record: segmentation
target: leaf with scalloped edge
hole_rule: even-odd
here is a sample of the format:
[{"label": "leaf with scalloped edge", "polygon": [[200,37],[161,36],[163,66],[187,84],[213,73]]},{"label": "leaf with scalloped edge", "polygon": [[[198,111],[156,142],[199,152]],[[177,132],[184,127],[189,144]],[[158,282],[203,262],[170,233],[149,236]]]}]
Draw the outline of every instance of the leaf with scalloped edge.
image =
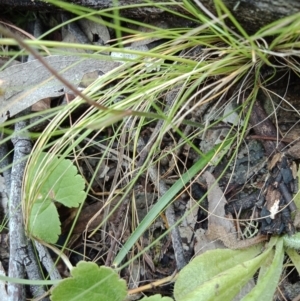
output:
[{"label": "leaf with scalloped edge", "polygon": [[46,241],[51,243],[55,243],[58,239],[58,238],[61,233],[60,222],[56,207],[53,202],[47,199],[48,200],[41,201],[39,200],[35,202],[32,208],[30,215],[29,226],[32,234],[36,237],[43,241]]},{"label": "leaf with scalloped edge", "polygon": [[98,301],[102,300],[109,301],[123,301],[127,294],[126,283],[123,279],[120,279],[117,273],[113,269],[104,266],[98,267],[96,263],[80,261],[76,267],[71,270],[71,278],[64,279],[52,290],[51,301],[72,301],[79,300]]},{"label": "leaf with scalloped edge", "polygon": [[77,207],[84,201],[86,194],[84,190],[85,184],[84,180],[70,160],[57,157],[55,155],[42,152],[38,158],[34,163],[31,163],[33,167],[28,177],[28,184],[38,190],[37,198],[32,205],[29,215],[28,220],[29,221],[27,230],[29,234],[43,241],[50,243],[56,243],[61,232],[59,216],[56,208],[55,203],[60,203],[67,207]]}]

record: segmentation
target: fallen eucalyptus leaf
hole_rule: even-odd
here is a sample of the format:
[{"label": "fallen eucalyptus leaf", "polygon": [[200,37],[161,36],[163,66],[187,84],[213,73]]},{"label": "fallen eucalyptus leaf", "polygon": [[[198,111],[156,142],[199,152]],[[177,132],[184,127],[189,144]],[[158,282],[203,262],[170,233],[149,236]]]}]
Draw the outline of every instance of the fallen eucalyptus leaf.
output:
[{"label": "fallen eucalyptus leaf", "polygon": [[[212,241],[219,239],[229,248],[228,244],[231,245],[236,239],[236,231],[232,220],[226,218],[225,209],[225,205],[227,201],[223,193],[215,179],[212,174],[207,171],[202,175],[206,179],[208,190],[208,210],[209,214],[208,219],[208,226],[207,237]],[[225,230],[221,233],[219,232],[220,228],[221,229]]]},{"label": "fallen eucalyptus leaf", "polygon": [[[39,60],[34,60],[29,62],[12,66],[0,72],[0,123],[4,122],[9,117],[11,117],[42,99],[49,97],[57,97],[65,93],[71,92],[66,86],[57,79],[43,66]],[[121,64],[117,62],[113,62],[107,55],[108,60],[85,59],[77,56],[51,56],[43,58],[52,68],[63,75],[65,79],[75,85],[79,84],[84,74],[97,70],[107,73]]]}]

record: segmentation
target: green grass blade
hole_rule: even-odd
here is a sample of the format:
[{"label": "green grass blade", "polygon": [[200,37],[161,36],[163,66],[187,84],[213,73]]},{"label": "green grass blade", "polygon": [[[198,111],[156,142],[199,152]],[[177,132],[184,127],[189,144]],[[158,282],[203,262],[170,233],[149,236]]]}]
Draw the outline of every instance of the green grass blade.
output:
[{"label": "green grass blade", "polygon": [[9,277],[0,275],[0,281],[4,281],[5,282],[22,284],[27,285],[56,285],[62,281],[60,280],[38,280],[24,279]]},{"label": "green grass blade", "polygon": [[200,171],[209,163],[216,154],[233,142],[232,138],[227,140],[210,151],[195,164],[185,173],[184,173],[180,179],[175,182],[173,186],[169,189],[167,194],[163,195],[149,212],[129,238],[124,245],[116,257],[113,266],[118,267],[135,243],[143,234],[146,230],[168,204],[170,204],[176,195],[183,187],[187,183]]}]

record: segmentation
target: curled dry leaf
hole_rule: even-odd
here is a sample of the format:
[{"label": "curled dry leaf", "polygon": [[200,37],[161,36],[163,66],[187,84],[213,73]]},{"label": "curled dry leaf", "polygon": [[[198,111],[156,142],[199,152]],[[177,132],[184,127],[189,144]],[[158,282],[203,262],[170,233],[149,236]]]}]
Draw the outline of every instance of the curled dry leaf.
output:
[{"label": "curled dry leaf", "polygon": [[232,221],[225,216],[225,205],[228,203],[222,191],[219,186],[214,177],[210,172],[206,171],[203,175],[206,179],[208,192],[208,211],[209,211],[207,236],[212,240],[221,239],[226,246],[226,243],[222,240],[226,240],[226,236],[230,237],[234,237],[236,240],[235,228]]}]

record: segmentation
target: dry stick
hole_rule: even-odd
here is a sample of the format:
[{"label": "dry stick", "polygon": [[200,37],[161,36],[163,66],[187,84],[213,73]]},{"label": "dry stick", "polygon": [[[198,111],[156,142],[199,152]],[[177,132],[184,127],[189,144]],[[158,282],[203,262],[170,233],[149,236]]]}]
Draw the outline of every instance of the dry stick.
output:
[{"label": "dry stick", "polygon": [[[7,143],[1,141],[0,144],[0,171],[1,169],[4,176],[6,192],[10,191],[11,171],[12,170],[8,167],[11,163],[8,150]],[[0,281],[0,295],[2,299],[0,300],[5,301],[9,300],[8,299],[8,295],[6,289],[6,284],[4,281]],[[6,276],[5,271],[2,265],[1,260],[0,263],[0,275],[2,276]],[[3,202],[0,204],[0,208],[2,206],[4,208],[1,208],[4,211],[4,214],[7,214],[8,209],[5,203],[4,205]],[[4,137],[4,135],[1,135],[0,139],[2,140]]]},{"label": "dry stick", "polygon": [[299,138],[295,139],[287,138],[280,138],[280,140],[278,138],[278,137],[263,136],[257,135],[248,135],[246,138],[246,140],[254,139],[254,140],[256,139],[261,140],[265,140],[278,141],[278,139],[280,142],[289,143],[293,143],[300,139]]},{"label": "dry stick", "polygon": [[[43,280],[39,265],[37,261],[32,243],[29,239],[28,241],[27,251],[28,259],[28,264],[25,264],[25,269],[29,280]],[[44,287],[41,285],[40,286],[30,285],[30,290],[34,298],[38,298],[44,295],[46,295],[46,291]],[[46,301],[50,300],[46,297],[40,300]]]},{"label": "dry stick", "polygon": [[[28,121],[21,121],[16,123],[15,128],[16,135],[12,140],[15,147],[14,163],[12,171],[11,182],[11,188],[10,217],[9,221],[10,229],[10,259],[9,276],[24,277],[24,269],[23,265],[25,265],[27,275],[30,280],[39,280],[43,279],[36,258],[31,241],[26,239],[23,226],[23,221],[21,209],[21,189],[23,178],[24,170],[26,163],[26,156],[31,152],[31,143],[24,133],[26,133],[23,129],[28,125]],[[20,300],[23,300],[24,290],[20,285],[13,284],[9,284],[8,289],[10,296],[10,300],[17,300],[15,295],[19,295]],[[46,292],[43,286],[35,286],[31,285],[30,288],[32,294],[34,298],[44,295]],[[30,112],[30,109],[26,109],[22,114],[23,115]],[[40,300],[48,300],[48,298],[43,298]],[[33,57],[29,57],[29,61],[33,59]],[[18,240],[13,240],[16,236]],[[36,26],[40,26],[37,22]],[[19,132],[23,131],[19,136]],[[15,259],[17,263],[13,262]],[[53,269],[53,263],[51,260]]]},{"label": "dry stick", "polygon": [[[31,264],[25,265],[27,274],[30,279],[42,279],[42,278],[39,272],[39,267],[36,262],[34,252],[33,252],[31,243],[25,239],[25,244],[19,246],[20,251],[23,255],[28,254],[27,262]],[[7,146],[4,142],[0,146],[0,157],[3,158],[0,163],[1,169],[5,170],[4,174],[6,185],[6,190],[10,192],[11,186],[11,180],[14,186],[15,185],[14,180],[11,176],[11,170],[6,168],[11,164],[9,159]],[[45,292],[41,286],[31,286],[31,291],[35,297],[41,296]],[[25,152],[29,152],[31,148],[30,141],[25,142],[29,144]],[[10,241],[14,240],[14,237],[10,231]],[[20,169],[20,176],[21,182],[23,177],[23,173]],[[13,258],[12,250],[10,252],[10,258]],[[0,295],[4,298],[5,294],[4,292]],[[20,201],[19,204],[17,208],[21,208]],[[20,233],[21,238],[25,233]],[[9,299],[10,300],[14,300],[14,296]],[[22,216],[20,217],[14,216],[22,219]],[[22,130],[22,124],[20,128]],[[21,197],[21,191],[19,195]],[[15,214],[15,208],[13,208]],[[22,222],[20,225],[23,226]],[[18,193],[16,190],[16,195]],[[26,242],[28,244],[26,247]],[[22,228],[22,232],[24,231]],[[15,243],[15,241],[12,242]],[[19,183],[18,186],[19,188]],[[47,299],[42,299],[45,300]]]},{"label": "dry stick", "polygon": [[[39,280],[43,279],[42,275],[41,275],[39,266],[36,260],[36,257],[32,245],[31,241],[27,240],[25,236],[24,230],[24,226],[21,209],[21,190],[23,178],[24,170],[26,163],[26,158],[25,160],[26,155],[30,153],[31,149],[31,143],[29,139],[23,139],[22,135],[15,141],[17,142],[24,148],[22,144],[27,144],[26,148],[26,152],[24,152],[22,158],[22,148],[19,153],[19,158],[17,161],[16,154],[16,143],[15,143],[15,152],[13,170],[14,172],[16,167],[17,178],[12,172],[11,181],[11,193],[10,210],[9,208],[10,216],[9,222],[10,230],[10,259],[14,257],[13,253],[17,251],[23,259],[19,262],[24,264],[28,278],[32,280]],[[37,286],[31,285],[30,288],[32,295],[36,298],[46,293],[45,289],[41,286]],[[18,123],[20,126],[18,131],[22,131],[22,126],[25,127],[26,121],[21,122],[17,122],[16,127]],[[17,231],[18,233],[19,240],[13,241]],[[16,229],[15,224],[14,220],[21,222]],[[12,245],[16,245],[15,250],[13,250]],[[12,194],[12,188],[15,192],[15,195]],[[14,205],[12,205],[13,199],[15,200]],[[16,163],[22,160],[24,160],[20,163]],[[19,197],[16,196],[19,192]],[[12,274],[10,270],[9,275]],[[44,298],[43,300],[49,300]],[[28,112],[26,110],[24,113]],[[17,141],[19,140],[22,142]],[[11,264],[10,267],[11,270]]]},{"label": "dry stick", "polygon": [[[28,120],[26,120],[16,122],[15,127],[15,131],[12,140],[14,147],[14,156],[11,174],[10,200],[9,207],[9,218],[10,240],[9,276],[15,278],[24,279],[25,274],[24,265],[28,265],[31,264],[28,255],[28,244],[24,230],[24,225],[21,206],[22,184],[24,172],[26,164],[26,159],[32,148],[31,142],[28,133],[24,129],[28,124]],[[25,301],[25,289],[23,284],[13,283],[8,282],[8,289],[9,301]]]},{"label": "dry stick", "polygon": [[[0,141],[0,169],[3,174],[5,182],[6,192],[8,192],[10,191],[11,181],[11,168],[9,167],[11,163],[11,159],[13,159],[10,157],[8,147],[6,142],[4,142]],[[8,208],[3,208],[4,212],[6,213]],[[4,134],[3,137],[0,137],[1,141],[4,137]]]},{"label": "dry stick", "polygon": [[[43,278],[40,269],[33,246],[31,240],[27,240],[27,247],[26,251],[27,259],[27,264],[25,264],[25,268],[27,275],[28,279],[33,280],[42,280]],[[44,295],[46,295],[46,291],[44,287],[40,286],[30,285],[30,290],[34,298],[38,298]],[[34,27],[34,36],[37,37],[41,35],[41,23],[39,19],[38,18],[35,22]],[[28,61],[32,61],[35,57],[31,55],[29,56],[28,57]],[[27,109],[23,114],[23,116],[26,112],[30,114],[30,109]],[[45,301],[50,300],[47,298],[40,299]],[[31,145],[30,147],[30,152],[31,150]]]},{"label": "dry stick", "polygon": [[60,274],[57,269],[47,248],[41,244],[37,241],[35,241],[35,245],[39,255],[40,260],[43,265],[47,271],[49,275],[51,280],[55,280],[62,279]]},{"label": "dry stick", "polygon": [[[178,227],[175,226],[176,222],[176,218],[174,209],[174,205],[172,203],[167,206],[165,213],[169,226],[172,230],[171,231],[171,237],[176,261],[176,265],[178,270],[182,269],[187,263],[184,255],[184,251],[181,238]],[[140,155],[140,158],[137,164],[137,168],[138,167],[142,166],[146,158],[149,151],[152,146],[157,135],[160,131],[163,124],[163,120],[159,120],[149,140],[149,142],[146,146],[142,138],[139,138],[138,145],[144,148]],[[159,178],[158,169],[154,166],[148,166],[148,172],[151,179],[153,183],[156,187],[158,191],[160,196],[166,194],[169,189],[163,180]],[[167,94],[166,101],[166,107],[164,113],[167,115],[170,107],[176,98],[180,88],[176,87]]]},{"label": "dry stick", "polygon": [[[41,244],[37,241],[35,241],[35,246],[38,252],[40,260],[47,271],[49,275],[51,280],[62,279],[57,269],[47,248]],[[40,272],[40,268],[37,262],[32,243],[31,241],[29,244],[29,255],[32,259],[34,264],[30,273],[26,268],[29,279],[42,280],[43,278]],[[34,37],[37,38],[42,35],[42,28],[41,19],[36,19],[34,26]],[[45,290],[40,289],[39,296],[47,295]],[[32,54],[28,57],[28,61],[34,60],[36,58]],[[44,298],[40,300],[47,300]]]},{"label": "dry stick", "polygon": [[297,209],[297,208],[293,199],[293,197],[291,193],[289,191],[285,184],[286,183],[281,182],[279,185],[279,190],[281,193],[286,204],[288,205],[291,212],[295,212]]}]

